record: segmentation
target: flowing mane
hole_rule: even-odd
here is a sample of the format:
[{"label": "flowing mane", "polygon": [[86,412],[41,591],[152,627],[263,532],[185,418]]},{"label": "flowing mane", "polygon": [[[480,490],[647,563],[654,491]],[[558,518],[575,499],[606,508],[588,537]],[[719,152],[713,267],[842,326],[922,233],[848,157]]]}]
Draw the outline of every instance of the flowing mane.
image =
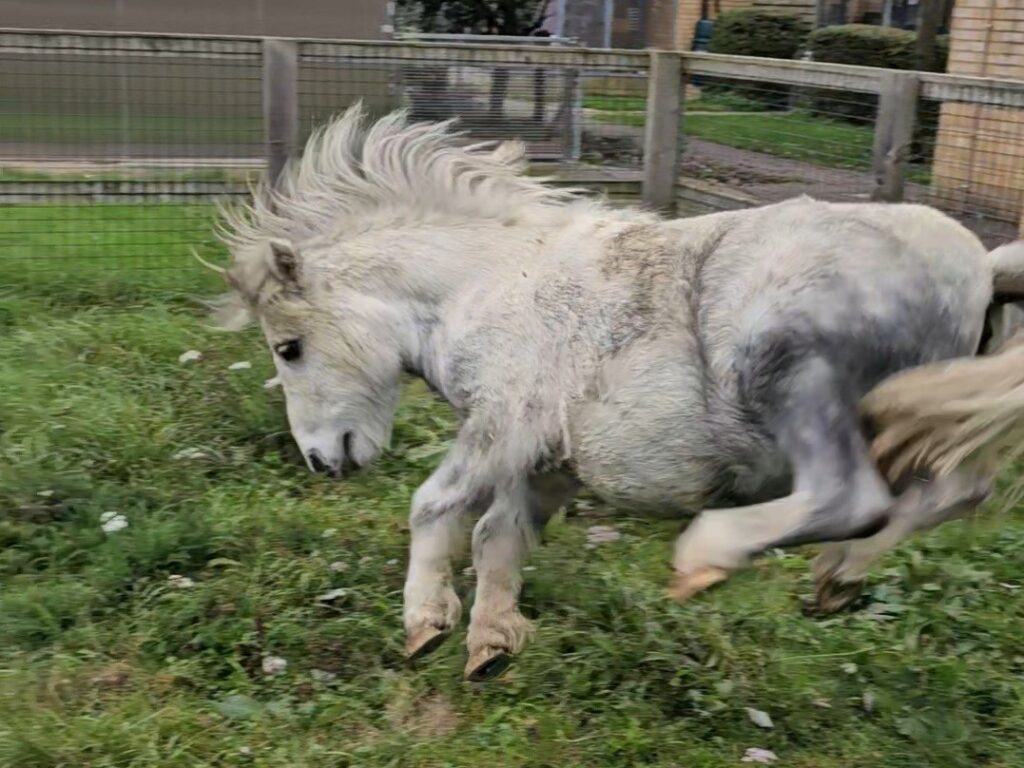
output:
[{"label": "flowing mane", "polygon": [[255,245],[277,237],[298,243],[319,236],[344,237],[377,227],[399,225],[440,218],[513,219],[526,209],[562,207],[575,198],[574,192],[552,189],[541,180],[523,175],[526,166],[524,146],[519,142],[459,145],[460,134],[451,130],[453,122],[409,124],[405,111],[394,112],[371,124],[360,103],[309,137],[302,159],[286,168],[278,188],[272,191],[265,181],[254,191],[252,203],[223,210],[220,236],[238,257]]}]

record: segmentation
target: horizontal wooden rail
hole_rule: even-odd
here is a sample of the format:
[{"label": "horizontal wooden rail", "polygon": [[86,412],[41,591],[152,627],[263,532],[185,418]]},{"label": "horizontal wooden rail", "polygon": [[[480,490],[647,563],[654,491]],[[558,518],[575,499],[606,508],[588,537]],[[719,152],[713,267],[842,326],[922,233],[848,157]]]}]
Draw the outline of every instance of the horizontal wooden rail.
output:
[{"label": "horizontal wooden rail", "polygon": [[879,68],[743,56],[691,52],[682,54],[687,74],[762,81],[762,82],[870,93],[879,93],[882,76],[886,70]]},{"label": "horizontal wooden rail", "polygon": [[[650,66],[650,51],[559,47],[484,42],[458,43],[401,40],[389,41],[328,40],[312,38],[288,39],[298,45],[300,61],[323,58],[473,64],[517,65],[634,71],[647,71]],[[214,36],[56,30],[19,30],[0,27],[0,54],[107,56],[195,57],[199,58],[260,56],[263,39],[249,36]],[[692,52],[679,52],[686,76],[704,76],[861,93],[881,94],[885,70],[871,67]],[[1024,81],[918,72],[922,95],[925,99],[1024,108]]]}]

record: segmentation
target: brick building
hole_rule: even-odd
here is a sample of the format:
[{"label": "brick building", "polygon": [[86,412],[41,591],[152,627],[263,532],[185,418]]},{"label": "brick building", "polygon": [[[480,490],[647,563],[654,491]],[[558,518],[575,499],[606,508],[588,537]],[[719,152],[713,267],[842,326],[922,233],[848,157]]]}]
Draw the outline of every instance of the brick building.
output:
[{"label": "brick building", "polygon": [[[943,200],[1019,222],[1024,232],[1024,109],[949,102],[942,106],[933,165],[933,191]],[[953,16],[948,73],[959,75],[1024,80],[1024,3],[1007,0],[957,0]]]}]

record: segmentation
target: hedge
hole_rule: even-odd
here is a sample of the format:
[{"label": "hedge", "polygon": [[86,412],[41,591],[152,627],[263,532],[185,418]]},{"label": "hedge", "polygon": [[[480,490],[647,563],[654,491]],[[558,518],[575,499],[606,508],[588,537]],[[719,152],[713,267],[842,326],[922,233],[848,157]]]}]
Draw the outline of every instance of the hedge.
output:
[{"label": "hedge", "polygon": [[715,22],[708,50],[713,53],[717,53],[791,59],[800,51],[810,31],[810,27],[804,20],[797,16],[768,12],[756,9],[742,9],[722,13]]},{"label": "hedge", "polygon": [[[917,35],[913,32],[894,28],[859,24],[850,24],[819,28],[808,37],[808,48],[814,61],[907,70],[916,68],[915,44]],[[817,113],[850,119],[860,123],[874,118],[877,100],[874,96],[859,94],[838,94],[827,91],[815,91],[812,96],[812,109]],[[939,37],[936,41],[934,60],[925,68],[930,71],[945,71],[949,47],[948,37]]]},{"label": "hedge", "polygon": [[[801,17],[756,9],[742,9],[724,12],[717,17],[707,51],[714,53],[787,59],[792,59],[801,51],[810,31],[810,26]],[[763,82],[743,83],[715,80],[707,83],[714,90],[730,90],[771,106],[787,107],[789,89],[784,86]]]},{"label": "hedge", "polygon": [[[858,24],[850,24],[819,28],[808,37],[808,47],[815,61],[899,69],[916,69],[915,52],[916,34],[910,31],[889,27]],[[948,37],[940,37],[936,39],[935,57],[924,69],[930,71],[944,71],[948,54]]]}]

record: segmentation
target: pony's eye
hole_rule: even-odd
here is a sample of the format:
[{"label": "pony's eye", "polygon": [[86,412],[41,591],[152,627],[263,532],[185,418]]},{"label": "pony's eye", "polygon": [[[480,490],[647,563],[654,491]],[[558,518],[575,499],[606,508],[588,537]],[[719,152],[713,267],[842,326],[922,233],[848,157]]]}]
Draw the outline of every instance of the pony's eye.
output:
[{"label": "pony's eye", "polygon": [[277,344],[274,348],[276,352],[283,360],[291,362],[296,360],[301,356],[302,350],[301,342],[297,339],[292,339]]}]

